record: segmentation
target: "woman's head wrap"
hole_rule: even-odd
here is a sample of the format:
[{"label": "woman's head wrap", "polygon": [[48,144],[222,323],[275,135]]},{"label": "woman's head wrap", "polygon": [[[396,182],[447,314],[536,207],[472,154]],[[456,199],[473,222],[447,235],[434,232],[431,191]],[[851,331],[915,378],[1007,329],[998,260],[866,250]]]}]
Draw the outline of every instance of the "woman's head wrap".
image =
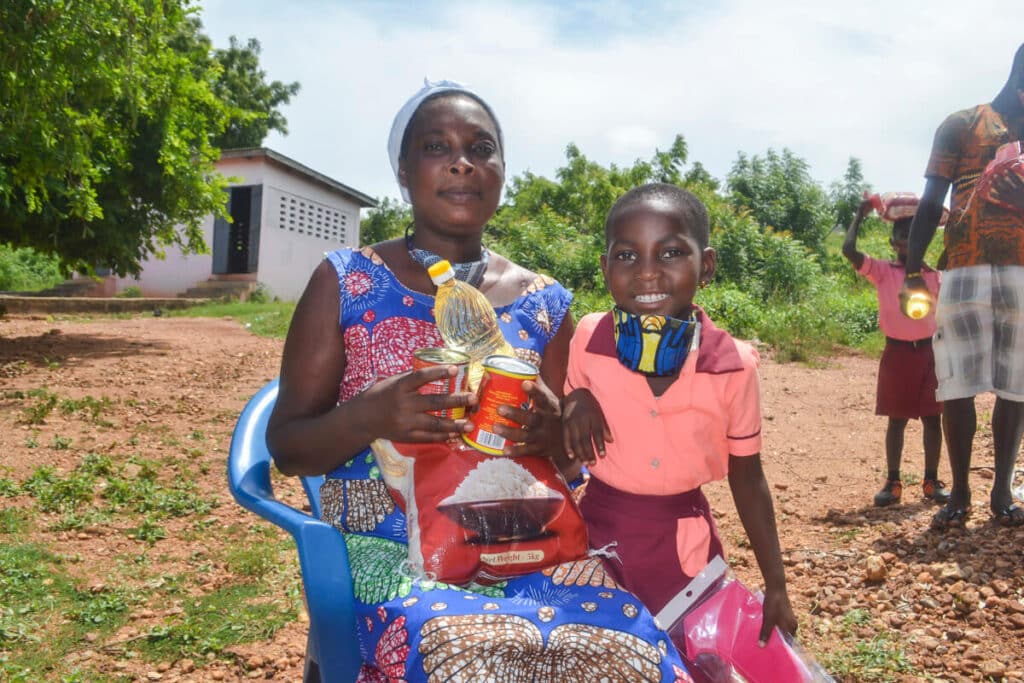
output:
[{"label": "woman's head wrap", "polygon": [[[500,125],[492,110],[480,96],[472,90],[462,84],[452,81],[444,80],[432,82],[425,78],[423,87],[408,100],[400,109],[394,119],[391,129],[388,142],[388,153],[395,177],[399,180],[399,166],[402,150],[402,142],[408,127],[419,107],[429,98],[445,93],[459,93],[464,94],[479,102],[488,113],[494,122],[499,138],[498,142],[502,159],[504,155],[504,143]],[[412,202],[407,189],[398,181],[403,199],[407,202]]]}]

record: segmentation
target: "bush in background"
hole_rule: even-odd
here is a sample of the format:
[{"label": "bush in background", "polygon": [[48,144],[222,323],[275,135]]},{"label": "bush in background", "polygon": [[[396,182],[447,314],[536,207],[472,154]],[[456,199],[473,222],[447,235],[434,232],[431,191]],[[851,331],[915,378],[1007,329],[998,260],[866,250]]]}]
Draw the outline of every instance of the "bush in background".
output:
[{"label": "bush in background", "polygon": [[28,248],[13,248],[8,245],[0,244],[0,291],[27,292],[39,291],[55,286],[65,280],[59,265],[59,260],[54,256],[45,255]]}]

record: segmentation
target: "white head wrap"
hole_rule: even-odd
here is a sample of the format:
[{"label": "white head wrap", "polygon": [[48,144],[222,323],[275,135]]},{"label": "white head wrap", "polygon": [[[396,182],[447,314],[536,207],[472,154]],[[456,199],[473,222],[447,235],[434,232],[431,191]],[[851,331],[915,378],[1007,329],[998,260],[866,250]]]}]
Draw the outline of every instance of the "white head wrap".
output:
[{"label": "white head wrap", "polygon": [[[466,93],[481,102],[485,102],[479,95],[469,88],[454,81],[444,80],[432,82],[425,78],[423,87],[404,104],[395,116],[391,129],[388,142],[388,151],[395,178],[399,180],[399,161],[401,150],[401,144],[407,128],[416,111],[426,98],[445,92],[457,92]],[[402,196],[407,203],[412,203],[407,188],[399,183]],[[504,149],[504,140],[498,140],[503,155]],[[488,107],[488,112],[498,125],[493,113]],[[499,126],[498,134],[501,135]]]}]

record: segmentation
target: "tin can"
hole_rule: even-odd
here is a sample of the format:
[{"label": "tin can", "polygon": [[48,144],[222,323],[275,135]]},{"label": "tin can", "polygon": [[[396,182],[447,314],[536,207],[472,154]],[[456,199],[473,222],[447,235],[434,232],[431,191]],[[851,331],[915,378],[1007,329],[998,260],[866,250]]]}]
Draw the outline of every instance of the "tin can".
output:
[{"label": "tin can", "polygon": [[535,365],[511,356],[492,355],[485,358],[482,364],[483,373],[478,391],[478,404],[472,416],[474,427],[470,433],[462,435],[463,440],[473,448],[492,455],[500,455],[508,440],[494,432],[494,427],[498,424],[516,428],[520,425],[498,414],[498,405],[510,405],[527,409],[531,401],[522,387],[524,380],[536,380],[539,371]]},{"label": "tin can", "polygon": [[[446,376],[421,385],[418,390],[420,394],[428,395],[439,394],[452,394],[466,391],[469,360],[469,356],[461,352],[445,348],[422,348],[415,351],[413,355],[413,369],[417,370],[426,367],[454,365],[458,367],[458,373],[454,376]],[[459,406],[445,409],[426,411],[430,414],[451,419],[462,419],[465,415],[465,406]]]}]

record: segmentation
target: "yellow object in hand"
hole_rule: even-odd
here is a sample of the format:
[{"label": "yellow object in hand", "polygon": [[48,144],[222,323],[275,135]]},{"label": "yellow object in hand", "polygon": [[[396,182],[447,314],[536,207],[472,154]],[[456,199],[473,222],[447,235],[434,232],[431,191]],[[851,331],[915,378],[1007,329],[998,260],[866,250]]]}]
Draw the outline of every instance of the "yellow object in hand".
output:
[{"label": "yellow object in hand", "polygon": [[905,312],[908,317],[917,320],[924,318],[931,311],[932,305],[932,298],[928,293],[922,292],[915,292],[907,298],[905,306]]}]

